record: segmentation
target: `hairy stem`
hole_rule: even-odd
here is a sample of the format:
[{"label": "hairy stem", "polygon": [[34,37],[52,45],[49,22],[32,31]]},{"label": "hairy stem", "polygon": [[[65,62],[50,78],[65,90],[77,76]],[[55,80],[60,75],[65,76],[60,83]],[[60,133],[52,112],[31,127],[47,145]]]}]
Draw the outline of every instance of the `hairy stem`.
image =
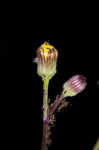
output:
[{"label": "hairy stem", "polygon": [[55,101],[51,108],[49,110],[49,116],[53,114],[62,101],[64,99],[64,95],[60,95],[62,96],[57,96]]},{"label": "hairy stem", "polygon": [[42,140],[42,144],[41,147],[42,145],[41,150],[47,150],[48,140],[48,123],[43,123],[43,133]]},{"label": "hairy stem", "polygon": [[48,78],[44,78],[43,81],[43,132],[42,141],[42,145],[41,149],[43,150],[47,150],[48,138],[48,91],[49,79]]},{"label": "hairy stem", "polygon": [[43,121],[46,121],[48,116],[48,91],[49,79],[46,79],[46,77],[43,81]]}]

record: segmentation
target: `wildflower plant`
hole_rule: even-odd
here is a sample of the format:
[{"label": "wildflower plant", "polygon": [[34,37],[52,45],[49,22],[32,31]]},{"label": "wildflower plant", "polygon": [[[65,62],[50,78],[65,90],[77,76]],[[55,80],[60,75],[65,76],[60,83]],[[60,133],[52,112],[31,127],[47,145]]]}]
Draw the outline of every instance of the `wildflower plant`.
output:
[{"label": "wildflower plant", "polygon": [[65,98],[69,96],[71,97],[76,95],[84,90],[87,84],[86,82],[86,78],[82,75],[75,75],[68,80],[68,81],[63,84],[63,89],[60,96],[58,94],[54,102],[55,103],[49,104],[48,91],[49,82],[56,73],[57,71],[57,66],[58,52],[56,48],[55,48],[47,42],[44,42],[37,50],[37,57],[35,60],[35,61],[37,64],[37,72],[39,76],[41,76],[43,83],[43,129],[42,142],[41,149],[43,150],[47,150],[48,146],[50,143],[50,137],[51,133],[50,128],[53,124],[55,119],[55,114],[56,110],[60,111],[62,108],[67,107],[69,103]]}]

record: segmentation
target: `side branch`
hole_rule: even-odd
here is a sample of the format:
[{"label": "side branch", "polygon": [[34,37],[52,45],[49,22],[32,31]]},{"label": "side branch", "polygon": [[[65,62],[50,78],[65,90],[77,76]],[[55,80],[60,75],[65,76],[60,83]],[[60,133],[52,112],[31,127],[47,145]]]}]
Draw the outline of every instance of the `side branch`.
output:
[{"label": "side branch", "polygon": [[[62,94],[61,96],[57,95],[56,98],[55,102],[51,105],[53,106],[50,106],[49,111],[49,117],[56,111],[57,107],[61,104],[64,99],[64,95]],[[69,103],[70,102],[67,102],[67,106]]]}]

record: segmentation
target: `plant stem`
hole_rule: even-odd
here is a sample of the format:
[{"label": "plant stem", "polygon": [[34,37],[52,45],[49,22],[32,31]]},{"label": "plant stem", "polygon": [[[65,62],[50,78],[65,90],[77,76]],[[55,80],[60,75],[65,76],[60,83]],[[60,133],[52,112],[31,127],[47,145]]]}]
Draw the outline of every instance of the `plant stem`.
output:
[{"label": "plant stem", "polygon": [[57,108],[64,98],[64,95],[60,95],[62,96],[56,96],[56,99],[53,105],[49,110],[49,116],[53,114]]},{"label": "plant stem", "polygon": [[[56,96],[56,99],[53,104],[49,109],[49,115],[48,115],[50,119],[51,117],[55,112],[58,107],[62,102],[64,99],[64,95],[62,93],[59,97],[59,95]],[[65,101],[65,106],[67,107],[69,103],[68,100],[66,103]]]},{"label": "plant stem", "polygon": [[48,91],[49,79],[48,78],[44,78],[43,81],[43,132],[42,141],[42,145],[41,149],[43,150],[47,150],[48,138]]},{"label": "plant stem", "polygon": [[47,120],[48,112],[48,91],[49,79],[45,78],[43,81],[43,111],[44,109],[43,114],[43,121],[46,121]]}]

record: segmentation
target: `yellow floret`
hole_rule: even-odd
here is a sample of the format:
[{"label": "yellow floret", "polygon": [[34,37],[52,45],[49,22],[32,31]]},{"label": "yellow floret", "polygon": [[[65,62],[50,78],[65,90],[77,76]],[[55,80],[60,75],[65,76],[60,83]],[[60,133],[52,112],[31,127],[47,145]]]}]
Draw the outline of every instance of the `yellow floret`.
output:
[{"label": "yellow floret", "polygon": [[[46,59],[50,50],[50,49],[55,48],[47,42],[44,42],[44,44],[42,44],[42,46],[44,50],[44,55],[45,59]],[[56,51],[56,55],[57,55],[57,51],[55,50]]]},{"label": "yellow floret", "polygon": [[42,45],[46,54],[47,53],[49,52],[49,49],[55,48],[47,42],[43,42],[45,43]]}]

